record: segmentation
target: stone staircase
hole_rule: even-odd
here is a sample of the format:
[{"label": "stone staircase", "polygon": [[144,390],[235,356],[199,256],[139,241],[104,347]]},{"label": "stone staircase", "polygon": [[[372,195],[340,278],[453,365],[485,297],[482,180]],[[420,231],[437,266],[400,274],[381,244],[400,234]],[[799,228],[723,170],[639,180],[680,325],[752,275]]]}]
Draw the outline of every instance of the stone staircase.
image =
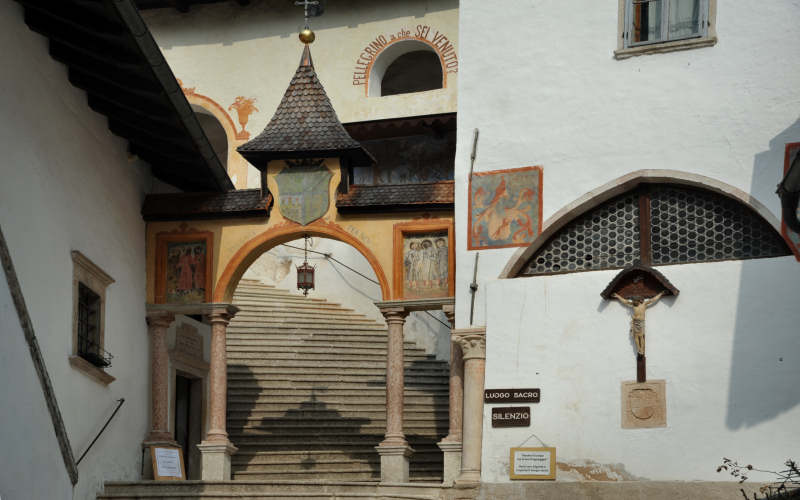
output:
[{"label": "stone staircase", "polygon": [[[277,481],[376,481],[380,480],[379,457],[374,447],[382,440],[385,428],[386,326],[324,299],[303,297],[250,280],[241,280],[233,300],[240,310],[227,329],[228,383],[227,427],[230,439],[239,450],[233,457],[232,471],[234,480]],[[446,362],[438,361],[410,342],[405,342],[405,403],[404,428],[407,439],[415,451],[410,464],[411,482],[440,483],[442,479],[442,455],[436,444],[448,431],[448,367]]]}]

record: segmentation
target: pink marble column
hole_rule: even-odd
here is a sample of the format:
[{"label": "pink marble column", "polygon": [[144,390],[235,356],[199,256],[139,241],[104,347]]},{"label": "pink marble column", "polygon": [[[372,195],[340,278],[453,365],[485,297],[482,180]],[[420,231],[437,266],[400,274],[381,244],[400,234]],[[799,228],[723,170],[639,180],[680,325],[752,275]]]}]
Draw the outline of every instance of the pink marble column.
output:
[{"label": "pink marble column", "polygon": [[463,352],[464,366],[464,398],[463,431],[462,437],[463,443],[461,473],[455,482],[456,486],[470,487],[480,483],[482,438],[483,414],[483,401],[485,366],[485,330],[482,328],[459,329],[453,333]]},{"label": "pink marble column", "polygon": [[145,443],[164,443],[173,441],[173,436],[169,429],[169,358],[167,344],[167,330],[175,318],[173,314],[165,311],[147,312],[147,321],[150,340],[151,396],[151,423],[150,430],[146,439]]},{"label": "pink marble column", "polygon": [[227,381],[226,332],[231,316],[227,311],[219,312],[212,313],[208,316],[211,326],[211,338],[209,376],[209,429],[206,437],[206,441],[228,442],[226,427]]},{"label": "pink marble column", "polygon": [[[462,349],[458,343],[451,340],[450,353],[449,405],[449,433],[437,444],[443,453],[443,484],[452,484],[461,471],[462,433],[463,387],[463,362]],[[455,327],[455,310],[454,305],[445,305],[442,309],[451,325],[451,329]]]},{"label": "pink marble column", "polygon": [[215,304],[211,313],[207,315],[211,325],[211,341],[209,371],[209,428],[204,441],[198,445],[202,458],[202,468],[201,475],[203,480],[229,480],[231,476],[231,462],[230,457],[238,450],[230,443],[226,430],[227,376],[226,341],[226,330],[230,320],[236,312],[236,308],[226,304]]},{"label": "pink marble column", "polygon": [[381,482],[408,482],[408,458],[413,451],[406,441],[403,430],[404,388],[404,369],[403,328],[408,312],[402,307],[388,307],[380,309],[388,324],[387,353],[386,388],[386,429],[385,438],[376,448],[381,458]]},{"label": "pink marble column", "polygon": [[[451,341],[450,358],[449,401],[449,433],[442,441],[455,442],[461,442],[462,438],[463,385],[463,374],[464,370],[462,349],[457,342]],[[455,327],[453,306],[444,306],[443,309],[451,325],[451,329]]]}]

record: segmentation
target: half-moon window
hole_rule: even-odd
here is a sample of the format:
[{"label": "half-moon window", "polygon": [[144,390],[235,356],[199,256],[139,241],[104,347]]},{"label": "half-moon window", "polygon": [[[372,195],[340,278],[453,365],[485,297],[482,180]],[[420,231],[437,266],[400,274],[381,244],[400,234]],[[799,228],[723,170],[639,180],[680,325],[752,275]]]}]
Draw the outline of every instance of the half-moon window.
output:
[{"label": "half-moon window", "polygon": [[790,251],[780,234],[758,214],[746,205],[715,192],[682,186],[660,184],[641,186],[629,192],[611,199],[572,220],[545,242],[525,265],[520,275],[525,276],[621,268],[640,262],[649,265],[661,265],[775,257],[789,255]]}]

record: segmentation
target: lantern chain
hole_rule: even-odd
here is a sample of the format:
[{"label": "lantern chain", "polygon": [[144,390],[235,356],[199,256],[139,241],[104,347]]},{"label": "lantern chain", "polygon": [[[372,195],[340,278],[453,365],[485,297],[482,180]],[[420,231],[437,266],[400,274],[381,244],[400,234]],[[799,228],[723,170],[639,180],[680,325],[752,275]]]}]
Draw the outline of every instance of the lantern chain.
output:
[{"label": "lantern chain", "polygon": [[[375,284],[380,284],[378,281],[371,278],[333,257],[331,253],[321,252],[313,250],[309,250],[307,248],[302,248],[287,244],[281,244],[283,246],[299,250],[304,250],[305,253],[309,252],[322,255],[327,259],[329,259],[337,263],[347,269],[357,274]],[[441,324],[449,329],[452,327],[428,311],[422,311]]]}]

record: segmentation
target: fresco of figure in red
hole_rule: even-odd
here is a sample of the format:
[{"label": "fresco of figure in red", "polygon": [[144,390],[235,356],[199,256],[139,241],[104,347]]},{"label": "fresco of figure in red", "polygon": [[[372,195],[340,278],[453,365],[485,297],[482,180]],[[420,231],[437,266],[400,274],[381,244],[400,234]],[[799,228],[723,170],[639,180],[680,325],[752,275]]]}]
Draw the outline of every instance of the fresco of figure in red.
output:
[{"label": "fresco of figure in red", "polygon": [[523,168],[475,173],[470,182],[470,217],[468,223],[468,249],[478,249],[497,248],[528,245],[541,231],[541,185],[542,171],[540,167],[525,167]]},{"label": "fresco of figure in red", "polygon": [[189,303],[204,302],[206,283],[206,252],[204,240],[195,242],[177,242],[168,244],[167,251],[166,302],[171,303]]}]

